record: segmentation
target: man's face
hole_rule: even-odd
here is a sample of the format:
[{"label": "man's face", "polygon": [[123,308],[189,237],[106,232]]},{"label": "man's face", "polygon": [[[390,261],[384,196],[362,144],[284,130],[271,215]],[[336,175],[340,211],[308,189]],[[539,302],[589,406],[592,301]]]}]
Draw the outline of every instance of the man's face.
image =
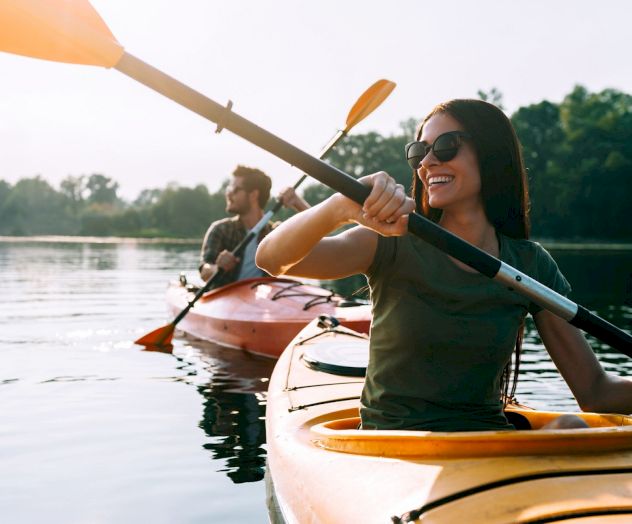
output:
[{"label": "man's face", "polygon": [[226,188],[225,192],[226,204],[226,212],[239,215],[247,213],[250,209],[249,193],[245,189],[243,181],[240,177],[234,177],[231,182]]}]

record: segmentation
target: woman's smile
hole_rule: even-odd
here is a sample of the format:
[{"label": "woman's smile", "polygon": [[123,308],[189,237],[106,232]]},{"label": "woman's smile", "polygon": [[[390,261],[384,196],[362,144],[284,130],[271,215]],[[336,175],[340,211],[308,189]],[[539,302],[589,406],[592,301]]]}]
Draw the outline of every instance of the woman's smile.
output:
[{"label": "woman's smile", "polygon": [[427,184],[429,188],[435,186],[441,186],[449,183],[453,181],[455,176],[439,175],[434,175],[427,177]]}]

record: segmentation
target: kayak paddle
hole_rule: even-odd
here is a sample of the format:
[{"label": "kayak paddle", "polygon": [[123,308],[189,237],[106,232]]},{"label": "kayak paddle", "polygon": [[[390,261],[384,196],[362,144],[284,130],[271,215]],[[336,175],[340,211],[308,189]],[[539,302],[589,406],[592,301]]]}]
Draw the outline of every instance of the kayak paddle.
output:
[{"label": "kayak paddle", "polygon": [[[125,51],[87,0],[1,0],[0,5],[0,50],[49,60],[112,67],[217,124],[219,130],[225,128],[293,165],[329,187],[362,204],[370,192],[369,188],[345,173],[308,154],[244,118],[231,110],[232,102],[224,107]],[[534,302],[626,354],[632,357],[632,336],[591,312],[512,267],[449,232],[417,213],[411,213],[409,219],[409,231],[488,277],[529,298]]]},{"label": "kayak paddle", "polygon": [[[338,131],[320,152],[319,158],[323,159],[348,132],[377,108],[389,95],[397,84],[384,78],[376,82],[366,90],[354,104],[347,117],[344,129]],[[211,278],[200,288],[192,299],[182,311],[175,317],[173,321],[137,339],[134,343],[149,347],[164,346],[171,342],[176,325],[182,320],[193,306],[205,293],[211,289],[224,272],[223,268],[218,268]],[[233,256],[240,257],[247,246],[261,231],[282,206],[282,202],[277,201],[271,210],[267,211],[257,223],[231,252]],[[307,176],[305,174],[294,184],[293,188],[297,189]]]}]

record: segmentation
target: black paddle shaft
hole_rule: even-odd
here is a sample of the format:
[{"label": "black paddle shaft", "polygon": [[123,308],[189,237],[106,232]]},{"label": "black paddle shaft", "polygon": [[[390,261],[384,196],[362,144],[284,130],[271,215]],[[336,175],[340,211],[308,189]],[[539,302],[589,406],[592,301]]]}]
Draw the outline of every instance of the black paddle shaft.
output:
[{"label": "black paddle shaft", "polygon": [[[233,112],[231,103],[224,107],[205,96],[128,53],[124,53],[116,69],[205,118],[216,123],[218,132],[225,128],[298,168],[329,187],[362,205],[371,189],[349,175],[307,153]],[[499,281],[568,321],[632,357],[632,336],[548,288],[446,230],[417,213],[411,213],[409,220],[409,231],[488,277]]]}]

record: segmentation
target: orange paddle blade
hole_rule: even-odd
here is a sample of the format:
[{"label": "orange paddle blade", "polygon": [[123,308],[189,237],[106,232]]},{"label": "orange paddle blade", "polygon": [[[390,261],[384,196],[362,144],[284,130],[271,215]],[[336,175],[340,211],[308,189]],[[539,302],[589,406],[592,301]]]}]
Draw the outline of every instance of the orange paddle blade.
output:
[{"label": "orange paddle blade", "polygon": [[347,118],[345,131],[351,130],[350,129],[365,118],[377,108],[386,99],[396,86],[396,83],[386,79],[382,79],[377,81],[365,91],[353,106]]},{"label": "orange paddle blade", "polygon": [[172,322],[151,332],[136,340],[135,344],[151,347],[157,347],[169,345],[173,337],[175,326]]},{"label": "orange paddle blade", "polygon": [[87,0],[0,0],[0,50],[21,55],[61,62],[112,67],[117,64],[124,51],[99,15]]}]

